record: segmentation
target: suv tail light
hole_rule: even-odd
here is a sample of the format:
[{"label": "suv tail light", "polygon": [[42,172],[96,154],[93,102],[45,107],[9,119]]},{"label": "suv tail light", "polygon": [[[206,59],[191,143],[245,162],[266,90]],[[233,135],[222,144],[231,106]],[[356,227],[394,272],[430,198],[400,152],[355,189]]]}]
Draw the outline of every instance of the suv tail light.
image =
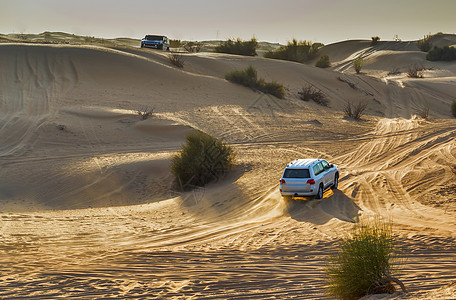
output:
[{"label": "suv tail light", "polygon": [[313,179],[309,179],[307,182],[307,184],[315,184],[315,180]]},{"label": "suv tail light", "polygon": [[281,179],[280,182],[281,184],[285,184],[287,182],[283,179]]}]

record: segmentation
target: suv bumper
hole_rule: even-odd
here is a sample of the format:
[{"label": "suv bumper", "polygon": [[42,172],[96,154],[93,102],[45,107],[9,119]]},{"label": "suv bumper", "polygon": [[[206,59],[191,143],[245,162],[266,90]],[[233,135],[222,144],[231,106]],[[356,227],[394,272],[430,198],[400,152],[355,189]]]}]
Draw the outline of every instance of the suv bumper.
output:
[{"label": "suv bumper", "polygon": [[314,190],[316,191],[308,192],[281,192],[281,195],[284,196],[293,196],[297,197],[304,196],[302,197],[309,196],[315,196],[317,194],[318,190]]}]

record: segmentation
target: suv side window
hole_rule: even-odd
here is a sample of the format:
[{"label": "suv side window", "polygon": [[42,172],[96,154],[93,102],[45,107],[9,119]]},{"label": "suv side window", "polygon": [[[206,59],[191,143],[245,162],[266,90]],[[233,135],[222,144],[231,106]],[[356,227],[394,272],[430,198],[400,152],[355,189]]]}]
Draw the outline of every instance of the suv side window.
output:
[{"label": "suv side window", "polygon": [[315,176],[316,176],[322,172],[324,171],[323,167],[321,163],[316,164],[314,167],[313,165],[313,169]]},{"label": "suv side window", "polygon": [[321,163],[323,167],[324,170],[328,170],[330,167],[329,163],[327,161],[323,160]]}]

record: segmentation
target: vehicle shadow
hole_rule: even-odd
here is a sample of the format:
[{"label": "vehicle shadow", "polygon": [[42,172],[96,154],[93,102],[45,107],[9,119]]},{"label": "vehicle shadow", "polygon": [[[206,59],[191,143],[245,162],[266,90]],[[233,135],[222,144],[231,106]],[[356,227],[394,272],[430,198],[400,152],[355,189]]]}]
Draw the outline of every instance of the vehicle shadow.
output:
[{"label": "vehicle shadow", "polygon": [[326,223],[332,219],[336,218],[342,221],[354,223],[357,222],[361,209],[352,199],[339,190],[331,191],[326,191],[322,199],[304,198],[300,198],[289,200],[286,203],[289,216],[297,221],[314,223],[316,225],[321,225]]}]

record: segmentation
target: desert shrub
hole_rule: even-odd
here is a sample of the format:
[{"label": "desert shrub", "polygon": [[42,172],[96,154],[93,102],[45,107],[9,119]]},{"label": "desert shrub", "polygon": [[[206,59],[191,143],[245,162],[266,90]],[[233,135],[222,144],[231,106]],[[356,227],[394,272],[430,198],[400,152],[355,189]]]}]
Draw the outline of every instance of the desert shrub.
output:
[{"label": "desert shrub", "polygon": [[431,50],[430,50],[426,56],[426,59],[432,61],[451,61],[456,60],[456,48],[447,46],[442,47],[442,48],[436,46]]},{"label": "desert shrub", "polygon": [[170,48],[180,48],[181,46],[181,40],[175,39],[170,39]]},{"label": "desert shrub", "polygon": [[456,117],[456,100],[454,100],[451,105],[451,111],[453,116]]},{"label": "desert shrub", "polygon": [[314,44],[310,41],[298,41],[294,39],[290,42],[288,42],[286,46],[282,46],[278,49],[269,51],[264,54],[264,57],[269,58],[275,59],[279,59],[293,61],[303,63],[313,59],[318,56],[318,49],[324,44],[318,43],[314,43]]},{"label": "desert shrub", "polygon": [[199,131],[188,134],[186,138],[186,142],[182,147],[178,154],[174,155],[171,162],[171,171],[175,177],[176,181],[180,189],[187,190],[197,187],[200,187],[212,181],[216,181],[228,172],[234,162],[235,156],[233,149],[222,141],[208,134]]},{"label": "desert shrub", "polygon": [[406,291],[405,287],[400,280],[394,277],[399,269],[398,264],[402,258],[397,244],[397,240],[393,235],[391,222],[382,222],[377,219],[369,223],[358,224],[354,229],[350,236],[343,238],[337,251],[329,257],[328,263],[325,269],[327,277],[327,287],[330,295],[342,299],[358,299],[369,294],[394,293],[396,290],[393,283],[399,284],[403,291]]},{"label": "desert shrub", "polygon": [[141,108],[137,110],[137,114],[139,115],[141,120],[145,120],[153,116],[154,108],[149,107],[145,106],[146,107],[141,107]]},{"label": "desert shrub", "polygon": [[423,38],[423,39],[417,41],[416,43],[418,48],[423,52],[427,52],[431,50],[432,49],[432,45],[430,41],[431,35],[425,35]]},{"label": "desert shrub", "polygon": [[330,60],[328,55],[322,55],[318,61],[316,62],[315,66],[321,68],[325,68],[330,67]]},{"label": "desert shrub", "polygon": [[380,37],[376,36],[375,36],[370,39],[372,39],[370,45],[373,46],[377,44],[378,44],[379,40],[380,42]]},{"label": "desert shrub", "polygon": [[411,78],[423,78],[424,76],[424,72],[425,68],[423,66],[419,65],[412,65],[407,72],[407,76]]},{"label": "desert shrub", "polygon": [[423,106],[419,108],[418,113],[417,113],[420,118],[424,119],[428,119],[429,117],[429,112],[430,110],[429,105],[426,104],[424,105]]},{"label": "desert shrub", "polygon": [[259,46],[257,40],[253,38],[247,41],[244,41],[239,38],[235,40],[233,39],[229,39],[216,47],[215,48],[215,52],[232,54],[250,56],[257,56],[256,50]]},{"label": "desert shrub", "polygon": [[187,43],[183,44],[183,47],[187,52],[192,53],[196,53],[200,52],[202,45],[202,44],[198,42],[194,42],[190,41],[191,42],[185,42]]},{"label": "desert shrub", "polygon": [[347,103],[344,107],[344,113],[346,117],[348,117],[352,118],[356,120],[360,120],[362,116],[362,115],[367,107],[367,102],[359,102],[356,104],[352,104],[351,102],[347,102]]},{"label": "desert shrub", "polygon": [[87,43],[92,43],[96,42],[96,38],[93,36],[85,36],[84,38],[84,42]]},{"label": "desert shrub", "polygon": [[175,66],[179,68],[183,68],[184,66],[184,58],[181,54],[174,52],[168,54],[168,60]]},{"label": "desert shrub", "polygon": [[261,78],[258,82],[258,90],[262,91],[264,93],[270,94],[277,97],[281,99],[284,98],[285,94],[285,90],[284,85],[275,81],[270,82],[266,82],[262,79]]},{"label": "desert shrub", "polygon": [[311,100],[318,104],[323,106],[327,106],[329,105],[329,101],[325,96],[322,91],[310,84],[304,86],[301,91],[297,92],[301,100],[305,101],[309,101]]},{"label": "desert shrub", "polygon": [[361,70],[363,65],[363,58],[360,56],[358,56],[353,62],[356,73],[360,73]]},{"label": "desert shrub", "polygon": [[225,75],[225,79],[231,82],[235,83],[258,90],[262,92],[270,94],[275,96],[279,98],[283,98],[285,94],[285,89],[283,84],[274,81],[270,82],[265,82],[263,78],[258,79],[257,72],[255,68],[250,66],[244,70],[237,70],[229,72]]},{"label": "desert shrub", "polygon": [[244,86],[252,88],[256,88],[257,84],[257,72],[255,68],[251,66],[250,66],[244,70],[238,70],[232,71],[228,73],[225,75],[225,79],[231,82],[243,85]]},{"label": "desert shrub", "polygon": [[398,67],[393,67],[393,68],[390,72],[389,71],[387,75],[389,76],[392,75],[396,75],[401,74],[401,73]]}]

